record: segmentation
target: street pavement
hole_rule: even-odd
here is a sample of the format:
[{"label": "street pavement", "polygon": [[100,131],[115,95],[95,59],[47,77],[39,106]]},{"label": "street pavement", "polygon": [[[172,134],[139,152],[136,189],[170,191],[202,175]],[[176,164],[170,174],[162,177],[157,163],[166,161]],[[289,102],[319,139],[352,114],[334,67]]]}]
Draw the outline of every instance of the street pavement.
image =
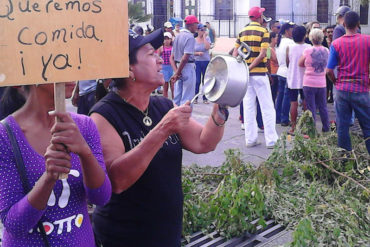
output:
[{"label": "street pavement", "polygon": [[[255,167],[259,165],[268,158],[272,151],[273,150],[265,148],[264,133],[258,133],[258,140],[262,143],[259,145],[248,149],[245,144],[244,132],[241,128],[241,124],[239,120],[239,107],[235,108],[229,108],[230,116],[225,126],[225,130],[223,138],[217,146],[215,150],[205,154],[195,154],[185,150],[183,152],[183,165],[187,166],[189,165],[196,164],[202,166],[221,166],[225,160],[225,156],[224,152],[229,149],[236,149],[241,152],[243,160],[247,162],[251,162]],[[199,99],[199,103],[193,105],[192,117],[200,123],[205,124],[209,119],[213,103],[205,104]],[[276,128],[279,136],[284,132],[288,131],[290,127],[283,127],[277,123]],[[334,119],[334,113],[333,104],[328,104],[329,117],[330,121]],[[76,112],[76,108],[71,104],[70,100],[67,100],[67,111]],[[321,123],[318,115],[317,122],[317,129],[321,131]]]}]

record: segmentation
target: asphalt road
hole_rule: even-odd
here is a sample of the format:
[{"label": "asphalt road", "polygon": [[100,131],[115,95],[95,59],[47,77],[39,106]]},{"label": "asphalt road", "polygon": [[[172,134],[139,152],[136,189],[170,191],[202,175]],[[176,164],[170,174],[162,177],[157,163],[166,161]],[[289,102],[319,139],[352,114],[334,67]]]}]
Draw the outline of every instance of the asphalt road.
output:
[{"label": "asphalt road", "polygon": [[[239,107],[229,109],[230,114],[229,119],[226,124],[224,135],[222,139],[214,151],[204,154],[194,154],[185,150],[183,152],[183,165],[197,164],[201,166],[221,166],[225,159],[224,151],[230,149],[239,149],[242,154],[243,160],[248,161],[257,166],[267,158],[273,150],[266,148],[264,140],[264,134],[259,132],[259,140],[262,144],[256,147],[248,148],[245,145],[244,132],[241,128],[241,124],[239,120]],[[193,110],[192,117],[204,125],[208,119],[212,109],[212,104],[203,104],[200,99],[199,103],[194,105]],[[276,126],[279,137],[282,132],[288,131],[288,127],[282,127],[279,125]],[[75,112],[76,108],[72,106],[69,100],[67,102],[67,110],[70,111]]]}]

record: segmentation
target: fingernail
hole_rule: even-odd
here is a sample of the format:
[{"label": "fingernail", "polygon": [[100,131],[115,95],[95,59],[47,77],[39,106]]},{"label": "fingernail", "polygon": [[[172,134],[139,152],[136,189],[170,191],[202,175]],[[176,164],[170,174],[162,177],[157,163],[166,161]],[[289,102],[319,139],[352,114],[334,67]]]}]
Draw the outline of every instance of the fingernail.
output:
[{"label": "fingernail", "polygon": [[55,114],[55,110],[51,110],[53,111],[49,111],[48,114],[51,115]]}]

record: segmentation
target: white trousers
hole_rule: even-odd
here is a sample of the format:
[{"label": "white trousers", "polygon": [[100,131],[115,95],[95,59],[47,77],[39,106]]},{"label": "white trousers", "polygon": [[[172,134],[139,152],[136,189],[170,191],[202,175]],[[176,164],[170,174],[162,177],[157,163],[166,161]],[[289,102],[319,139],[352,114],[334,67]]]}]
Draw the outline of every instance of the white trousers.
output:
[{"label": "white trousers", "polygon": [[258,128],[256,119],[257,111],[257,106],[256,97],[258,98],[261,109],[262,116],[264,127],[264,134],[265,138],[266,146],[270,146],[275,144],[278,139],[278,137],[275,126],[276,124],[276,114],[272,98],[270,85],[269,80],[267,76],[254,76],[250,76],[249,82],[246,94],[243,100],[244,116],[245,136],[246,144],[250,144],[257,141],[258,135]]}]

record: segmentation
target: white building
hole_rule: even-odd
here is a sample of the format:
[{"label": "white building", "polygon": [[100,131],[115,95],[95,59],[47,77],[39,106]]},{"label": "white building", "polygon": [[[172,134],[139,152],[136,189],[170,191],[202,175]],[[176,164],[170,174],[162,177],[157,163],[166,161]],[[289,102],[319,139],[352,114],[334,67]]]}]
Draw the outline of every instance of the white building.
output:
[{"label": "white building", "polygon": [[370,24],[369,22],[370,10],[369,6],[360,6],[360,0],[130,0],[134,2],[141,2],[146,13],[154,15],[151,24],[157,28],[171,17],[179,17],[183,18],[187,15],[192,14],[197,16],[202,23],[208,21],[215,28],[217,35],[224,36],[235,37],[241,28],[249,22],[248,11],[252,6],[261,6],[266,8],[266,15],[276,20],[281,18],[290,20],[298,24],[315,20],[321,21],[322,26],[332,25],[336,23],[334,14],[337,8],[341,5],[350,5],[356,12],[360,13],[362,33],[370,34]]}]

